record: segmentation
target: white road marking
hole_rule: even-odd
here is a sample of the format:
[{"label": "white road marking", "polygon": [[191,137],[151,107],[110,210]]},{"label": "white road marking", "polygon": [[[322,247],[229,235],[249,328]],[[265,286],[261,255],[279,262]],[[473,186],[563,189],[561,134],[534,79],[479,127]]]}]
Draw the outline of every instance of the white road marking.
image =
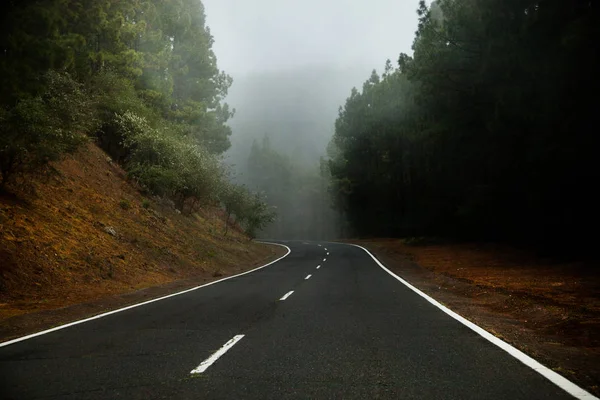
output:
[{"label": "white road marking", "polygon": [[261,242],[284,247],[287,249],[287,253],[281,257],[269,263],[255,269],[208,283],[203,285],[172,294],[161,297],[115,310],[104,313],[88,318],[72,322],[49,329],[0,343],[0,348],[35,337],[39,336],[80,324],[111,315],[117,313],[169,298],[193,291],[237,277],[262,269],[275,263],[286,257],[291,253],[291,249],[287,246],[275,243]]},{"label": "white road marking", "polygon": [[451,310],[395,274],[387,268],[378,260],[365,248],[361,246],[353,244],[348,244],[362,249],[386,272],[433,305],[448,315],[472,330],[487,340],[500,348],[524,364],[540,374],[559,387],[576,398],[582,400],[600,400],[600,399],[557,373],[553,371],[511,345],[498,338],[477,325]]},{"label": "white road marking", "polygon": [[191,371],[190,374],[201,374],[223,355],[240,340],[246,335],[236,335],[230,340],[222,347],[208,358],[202,362],[199,366]]},{"label": "white road marking", "polygon": [[317,269],[320,269],[321,265],[319,265],[315,268]]},{"label": "white road marking", "polygon": [[322,247],[322,245],[320,244],[317,245],[320,247]]},{"label": "white road marking", "polygon": [[327,251],[327,248],[324,248],[325,251]]},{"label": "white road marking", "polygon": [[305,280],[306,280],[310,279],[312,275],[310,274],[306,276]]},{"label": "white road marking", "polygon": [[330,253],[328,251],[326,255],[329,255]]},{"label": "white road marking", "polygon": [[285,294],[281,299],[280,297],[280,301],[284,301],[285,300],[289,297],[295,292],[293,291],[289,291],[289,292]]},{"label": "white road marking", "polygon": [[324,263],[326,260],[326,258],[324,258],[323,261]]}]

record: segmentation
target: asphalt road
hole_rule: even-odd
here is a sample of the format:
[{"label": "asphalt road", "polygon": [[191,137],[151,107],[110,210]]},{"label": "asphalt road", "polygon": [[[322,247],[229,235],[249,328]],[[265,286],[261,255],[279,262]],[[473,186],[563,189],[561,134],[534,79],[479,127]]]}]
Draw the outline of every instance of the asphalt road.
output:
[{"label": "asphalt road", "polygon": [[[287,257],[263,269],[190,292],[36,337],[0,348],[0,398],[5,399],[288,399],[568,399],[573,398],[557,386],[435,307],[390,276],[361,249],[347,245],[311,242],[285,242],[293,250]],[[233,338],[239,340],[225,352],[223,346]],[[201,373],[190,373],[197,368]]]}]

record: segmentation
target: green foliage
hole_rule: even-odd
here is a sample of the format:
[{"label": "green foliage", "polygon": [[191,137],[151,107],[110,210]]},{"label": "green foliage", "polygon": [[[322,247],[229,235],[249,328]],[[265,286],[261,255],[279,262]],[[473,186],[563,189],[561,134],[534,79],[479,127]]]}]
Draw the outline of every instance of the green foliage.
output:
[{"label": "green foliage", "polygon": [[136,90],[134,82],[127,78],[113,71],[107,70],[92,76],[87,82],[89,89],[97,104],[98,111],[103,123],[110,123],[115,113],[129,111],[145,117],[157,122],[160,118],[157,114],[157,110],[147,105]]},{"label": "green foliage", "polygon": [[112,125],[114,113],[122,114],[130,111],[149,120],[154,125],[177,125],[177,129],[214,154],[220,154],[229,148],[230,129],[225,125],[232,114],[222,100],[232,82],[231,78],[217,68],[215,55],[212,49],[214,40],[205,24],[204,8],[200,0],[183,0],[174,2],[129,0],[120,1],[102,0],[91,2],[80,0],[51,0],[43,2],[8,2],[2,6],[2,27],[0,31],[0,106],[10,110],[21,100],[37,96],[45,90],[45,83],[36,78],[50,70],[67,71],[84,83],[93,98],[97,101],[101,127],[98,132],[100,143],[115,159],[122,161],[127,155],[119,145],[122,140]]},{"label": "green foliage", "polygon": [[226,226],[224,234],[227,235],[228,230],[231,218],[235,216],[235,221],[243,227],[248,235],[253,238],[269,224],[275,221],[276,213],[271,205],[269,206],[264,196],[258,193],[253,193],[244,186],[229,183],[223,186],[219,198],[224,208],[226,218],[225,222]]},{"label": "green foliage", "polygon": [[238,219],[238,221],[242,220],[243,218],[248,196],[246,189],[242,186],[230,183],[223,186],[219,195],[219,199],[225,211],[225,228],[224,235],[227,235],[232,216]]},{"label": "green foliage", "polygon": [[123,137],[122,145],[128,152],[128,156],[125,162],[130,175],[154,194],[169,197],[175,200],[179,209],[183,209],[185,202],[191,199],[205,203],[215,200],[218,188],[223,180],[223,171],[217,159],[201,147],[187,139],[152,127],[146,119],[130,112],[115,116],[115,123]]},{"label": "green foliage", "polygon": [[67,74],[50,71],[40,79],[45,90],[36,96],[23,97],[14,107],[1,109],[0,114],[0,171],[2,175],[2,185],[4,185],[17,173],[36,170],[44,166],[49,162],[58,160],[63,154],[72,152],[87,139],[85,134],[94,130],[97,126],[93,105],[83,87]]},{"label": "green foliage", "polygon": [[115,160],[122,163],[128,157],[128,149],[122,145],[124,137],[115,115],[125,112],[129,112],[144,118],[148,125],[152,123],[157,124],[162,120],[155,110],[147,106],[136,90],[133,82],[129,79],[112,71],[103,71],[90,78],[88,84],[91,94],[97,105],[97,112],[100,122],[100,127],[96,134],[100,146]]},{"label": "green foliage", "polygon": [[594,153],[600,143],[593,131],[596,125],[595,98],[599,88],[596,73],[600,65],[593,37],[598,37],[600,26],[598,7],[590,2],[542,2],[463,0],[440,0],[428,6],[422,1],[419,8],[419,25],[412,58],[402,53],[398,61],[400,69],[393,70],[388,63],[382,76],[372,75],[361,90],[352,92],[338,118],[329,163],[332,176],[331,192],[336,206],[350,219],[355,235],[445,236],[503,240],[549,248],[557,244],[566,249],[585,248],[591,244],[583,233],[600,221],[597,192],[591,183],[600,179]]},{"label": "green foliage", "polygon": [[265,228],[270,223],[274,222],[277,214],[267,203],[264,197],[259,193],[255,193],[249,200],[247,204],[243,218],[243,223],[246,233],[252,238],[256,237],[257,233]]},{"label": "green foliage", "polygon": [[131,208],[131,204],[128,200],[124,199],[122,199],[121,201],[120,199],[119,206],[124,210],[129,210]]},{"label": "green foliage", "polygon": [[[206,24],[203,3],[199,0],[160,1],[156,0],[90,1],[78,0],[49,0],[44,2],[10,1],[1,5],[0,48],[0,168],[3,186],[15,173],[33,170],[60,158],[62,154],[74,151],[86,138],[86,134],[95,135],[100,145],[115,160],[123,164],[131,176],[152,193],[172,199],[180,210],[217,202],[222,186],[226,186],[226,176],[218,155],[229,149],[231,129],[225,124],[234,114],[223,101],[232,82],[232,78],[218,69],[212,48],[214,41]],[[237,210],[236,214],[251,215],[245,196],[245,211]],[[119,206],[127,210],[131,205],[123,199]],[[262,222],[253,222],[251,226],[262,226]]]},{"label": "green foliage", "polygon": [[150,201],[146,199],[145,198],[142,202],[142,207],[145,209],[149,209],[151,205]]}]

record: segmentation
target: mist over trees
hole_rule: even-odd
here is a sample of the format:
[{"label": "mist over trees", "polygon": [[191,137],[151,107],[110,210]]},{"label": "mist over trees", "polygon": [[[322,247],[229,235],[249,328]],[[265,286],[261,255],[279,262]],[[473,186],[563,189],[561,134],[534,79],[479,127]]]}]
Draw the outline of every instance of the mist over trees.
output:
[{"label": "mist over trees", "polygon": [[599,221],[599,195],[596,186],[600,176],[595,153],[599,145],[597,104],[599,62],[597,40],[600,36],[599,8],[597,3],[586,1],[524,1],[440,0],[427,7],[423,0],[418,8],[419,26],[413,46],[414,56],[400,55],[397,68],[388,62],[380,76],[375,71],[359,91],[354,89],[339,114],[330,148],[331,191],[337,208],[348,218],[355,236],[416,236],[427,235],[474,239],[507,241],[553,251],[593,248],[594,230]]},{"label": "mist over trees", "polygon": [[[123,165],[131,176],[147,193],[171,199],[179,210],[190,212],[201,206],[222,204],[230,187],[228,170],[221,156],[230,146],[231,129],[225,124],[234,114],[223,101],[233,79],[218,69],[213,47],[214,40],[207,25],[203,5],[200,0],[181,0],[169,2],[157,0],[100,0],[91,2],[80,0],[53,0],[49,1],[8,1],[1,4],[2,25],[0,36],[0,164],[3,187],[11,183],[23,173],[42,168],[91,138],[97,141],[111,157]],[[246,192],[232,217],[252,235],[272,219],[272,213],[261,198],[242,188]]]},{"label": "mist over trees", "polygon": [[227,100],[236,110],[235,117],[228,122],[234,132],[231,138],[233,146],[227,153],[233,163],[241,163],[247,159],[249,151],[254,140],[262,140],[265,135],[270,136],[271,144],[278,152],[290,157],[303,166],[313,166],[325,153],[325,149],[334,132],[334,123],[339,106],[347,96],[348,88],[361,82],[369,68],[352,67],[341,69],[333,67],[313,65],[281,70],[266,70],[237,77],[228,93]]},{"label": "mist over trees", "polygon": [[240,77],[233,85],[227,98],[236,109],[235,118],[231,120],[233,146],[227,153],[227,161],[235,165],[238,181],[246,184],[249,188],[263,192],[268,202],[277,208],[277,220],[263,231],[262,236],[272,238],[330,239],[338,237],[342,224],[337,212],[332,209],[332,203],[328,191],[328,170],[321,160],[326,154],[325,149],[333,133],[333,125],[339,105],[346,96],[348,86],[362,79],[364,68],[353,68],[341,69],[324,66],[309,66],[285,70],[269,70]]},{"label": "mist over trees", "polygon": [[244,169],[245,173],[239,177],[249,187],[264,193],[266,201],[275,207],[277,212],[277,218],[261,232],[261,236],[271,238],[300,239],[325,239],[337,237],[338,227],[337,213],[332,209],[330,199],[327,193],[328,180],[326,164],[322,161],[321,168],[308,167],[292,162],[293,158],[284,155],[274,149],[269,136],[264,136],[262,140],[254,140]]}]

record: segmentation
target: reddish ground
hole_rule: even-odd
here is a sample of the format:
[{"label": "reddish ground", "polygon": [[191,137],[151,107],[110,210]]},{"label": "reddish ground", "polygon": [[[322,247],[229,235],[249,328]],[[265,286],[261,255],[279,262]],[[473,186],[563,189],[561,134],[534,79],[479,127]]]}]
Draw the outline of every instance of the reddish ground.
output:
[{"label": "reddish ground", "polygon": [[[5,329],[0,329],[0,338],[42,328],[43,324],[26,323],[18,316],[111,297],[170,282],[188,279],[190,285],[211,280],[255,266],[281,254],[279,248],[255,243],[237,229],[230,230],[225,238],[223,219],[219,209],[207,208],[193,215],[180,215],[173,207],[158,200],[145,198],[126,178],[124,171],[114,163],[96,145],[90,144],[77,153],[52,166],[53,173],[24,179],[0,195],[0,321]],[[70,319],[69,314],[45,323],[52,324]]]},{"label": "reddish ground", "polygon": [[365,246],[374,252],[393,271],[450,308],[535,358],[539,361],[594,393],[600,396],[600,278],[597,267],[588,263],[566,263],[540,258],[533,254],[505,246],[487,244],[407,245],[403,241],[394,239],[352,241]]}]

